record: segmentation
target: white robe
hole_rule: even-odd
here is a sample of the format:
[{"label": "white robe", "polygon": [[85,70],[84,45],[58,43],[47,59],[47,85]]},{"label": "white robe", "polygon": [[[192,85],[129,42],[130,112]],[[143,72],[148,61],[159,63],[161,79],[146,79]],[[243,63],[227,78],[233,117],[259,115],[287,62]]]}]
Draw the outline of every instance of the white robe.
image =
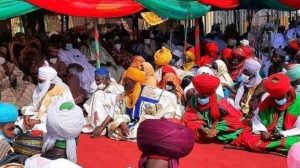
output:
[{"label": "white robe", "polygon": [[[93,92],[93,95],[85,102],[83,106],[86,111],[89,114],[85,118],[84,126],[82,130],[83,133],[92,133],[96,127],[101,125],[105,119],[109,116],[109,117],[114,118],[114,116],[117,100],[118,102],[118,98],[124,91],[124,87],[118,84],[114,81],[112,81],[110,85],[104,90],[99,90],[92,88]],[[94,83],[91,85],[93,86],[96,84]],[[103,131],[103,134],[105,134],[105,131]]]}]

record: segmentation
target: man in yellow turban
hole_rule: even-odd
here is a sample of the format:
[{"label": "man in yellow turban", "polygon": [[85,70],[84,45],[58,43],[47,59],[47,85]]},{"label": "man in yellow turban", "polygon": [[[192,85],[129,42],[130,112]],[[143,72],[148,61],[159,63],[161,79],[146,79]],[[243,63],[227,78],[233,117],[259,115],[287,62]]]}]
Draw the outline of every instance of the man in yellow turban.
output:
[{"label": "man in yellow turban", "polygon": [[148,119],[159,119],[163,117],[171,117],[173,118],[181,115],[180,111],[178,107],[176,95],[168,91],[141,84],[146,80],[146,76],[145,72],[136,68],[130,67],[127,71],[125,76],[124,83],[124,88],[125,92],[122,104],[117,105],[121,108],[116,109],[113,121],[109,124],[108,129],[108,136],[113,139],[122,140],[128,140],[135,141],[137,134],[137,129],[139,125],[143,120]]},{"label": "man in yellow turban", "polygon": [[[154,61],[156,65],[155,77],[158,82],[160,82],[162,78],[162,67],[168,65],[172,59],[172,55],[171,51],[167,48],[166,47],[162,47],[160,50],[156,51],[155,55],[154,56]],[[176,75],[180,76],[185,73],[184,72],[184,71],[180,69],[175,68],[177,67],[172,66],[172,67],[176,73]]]},{"label": "man in yellow turban", "polygon": [[172,58],[172,56],[171,52],[168,48],[162,47],[163,48],[157,51],[156,52],[154,56],[154,60],[156,65],[158,66],[162,66],[167,65],[169,64]]},{"label": "man in yellow turban", "polygon": [[195,62],[195,55],[192,51],[188,50],[190,51],[186,51],[185,54],[186,58],[186,62],[183,66],[184,71],[191,71],[194,66],[196,65]]}]

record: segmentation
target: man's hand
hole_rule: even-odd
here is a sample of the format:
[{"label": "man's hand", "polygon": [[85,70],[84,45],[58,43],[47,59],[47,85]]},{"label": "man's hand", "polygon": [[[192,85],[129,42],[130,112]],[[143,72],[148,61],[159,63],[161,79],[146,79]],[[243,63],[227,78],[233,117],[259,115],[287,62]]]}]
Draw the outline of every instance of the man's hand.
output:
[{"label": "man's hand", "polygon": [[208,138],[215,138],[217,135],[218,131],[216,129],[210,128],[212,129],[207,129],[206,133]]},{"label": "man's hand", "polygon": [[265,131],[262,131],[261,134],[261,138],[266,141],[272,140],[270,139],[272,138],[271,134]]},{"label": "man's hand", "polygon": [[129,134],[129,129],[127,123],[123,122],[124,123],[121,123],[119,127],[120,127],[121,131],[121,132],[123,135],[123,136],[127,137]]},{"label": "man's hand", "polygon": [[94,130],[93,134],[92,135],[93,138],[100,137],[101,137],[102,131],[103,133],[104,128],[100,126],[97,126]]},{"label": "man's hand", "polygon": [[271,139],[274,140],[279,140],[283,138],[283,137],[284,136],[279,133],[274,133],[273,135],[272,133]]},{"label": "man's hand", "polygon": [[26,129],[32,129],[35,125],[40,123],[40,120],[30,119],[30,116],[26,115],[22,118],[24,118],[24,125]]}]

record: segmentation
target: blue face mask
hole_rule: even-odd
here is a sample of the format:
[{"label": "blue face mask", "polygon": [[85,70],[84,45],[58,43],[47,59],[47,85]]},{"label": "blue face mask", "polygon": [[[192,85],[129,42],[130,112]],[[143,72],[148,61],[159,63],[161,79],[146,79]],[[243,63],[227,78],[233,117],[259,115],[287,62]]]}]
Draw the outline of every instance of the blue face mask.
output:
[{"label": "blue face mask", "polygon": [[273,100],[275,101],[277,105],[281,106],[285,104],[287,101],[287,99],[285,97],[284,99],[278,100]]},{"label": "blue face mask", "polygon": [[204,99],[198,98],[198,103],[201,105],[205,105],[209,103],[209,97],[205,98],[202,98]]},{"label": "blue face mask", "polygon": [[11,143],[13,140],[14,139],[8,138],[1,132],[3,131],[0,131],[0,139],[4,139],[9,143]]},{"label": "blue face mask", "polygon": [[66,49],[68,51],[72,50],[73,49],[73,45],[70,43],[66,44],[65,50]]}]

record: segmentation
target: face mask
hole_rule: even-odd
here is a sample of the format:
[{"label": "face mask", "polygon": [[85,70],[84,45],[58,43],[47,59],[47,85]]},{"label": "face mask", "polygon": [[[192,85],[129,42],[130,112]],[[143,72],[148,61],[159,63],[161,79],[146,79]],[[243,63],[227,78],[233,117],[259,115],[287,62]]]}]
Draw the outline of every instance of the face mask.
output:
[{"label": "face mask", "polygon": [[175,65],[176,61],[175,59],[172,59],[170,62],[171,65]]},{"label": "face mask", "polygon": [[146,44],[150,44],[151,40],[149,39],[144,39],[144,43]]},{"label": "face mask", "polygon": [[121,48],[121,44],[114,44],[114,48],[117,50],[120,50]]},{"label": "face mask", "polygon": [[95,50],[96,48],[96,44],[94,40],[91,44],[91,45]]},{"label": "face mask", "polygon": [[5,58],[1,57],[0,58],[0,65],[3,65],[5,62]]},{"label": "face mask", "polygon": [[42,83],[38,83],[38,87],[37,85],[38,88],[37,88],[39,92],[41,92],[46,82],[46,81]]},{"label": "face mask", "polygon": [[65,47],[67,51],[69,51],[73,49],[73,45],[70,43],[66,44],[66,47]]},{"label": "face mask", "polygon": [[96,87],[99,89],[102,90],[106,87],[106,85],[102,83]]},{"label": "face mask", "polygon": [[152,32],[150,35],[151,40],[152,38],[153,40],[155,36]]},{"label": "face mask", "polygon": [[242,82],[247,83],[248,82],[250,77],[244,74],[242,74]]},{"label": "face mask", "polygon": [[286,55],[285,60],[285,62],[289,62],[291,60],[289,55]]},{"label": "face mask", "polygon": [[273,100],[275,101],[277,105],[281,106],[285,104],[287,101],[287,99],[285,98],[281,100]]},{"label": "face mask", "polygon": [[198,103],[201,105],[205,105],[209,103],[209,97],[203,99],[199,98],[198,99]]},{"label": "face mask", "polygon": [[215,74],[216,75],[217,74],[217,70],[215,69],[211,69],[214,75]]},{"label": "face mask", "polygon": [[57,60],[57,58],[52,58],[48,61],[52,64],[56,64]]},{"label": "face mask", "polygon": [[300,92],[300,85],[297,85],[296,88],[296,92]]},{"label": "face mask", "polygon": [[173,86],[171,85],[166,85],[166,90],[169,91],[173,89]]}]

